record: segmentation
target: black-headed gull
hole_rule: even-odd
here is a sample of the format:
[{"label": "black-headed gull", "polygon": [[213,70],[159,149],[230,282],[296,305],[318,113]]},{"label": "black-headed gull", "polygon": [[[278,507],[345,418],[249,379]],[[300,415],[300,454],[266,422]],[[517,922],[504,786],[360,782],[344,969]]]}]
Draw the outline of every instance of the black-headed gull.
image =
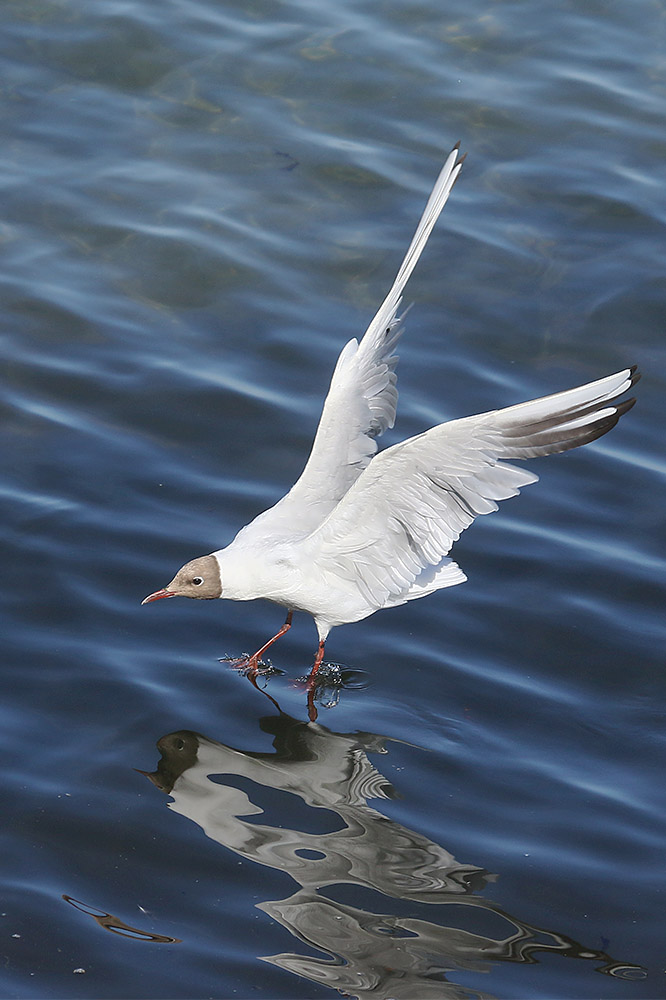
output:
[{"label": "black-headed gull", "polygon": [[148,596],[142,603],[178,596],[202,599],[227,598],[234,600],[268,599],[289,610],[282,629],[242,664],[256,673],[262,654],[291,627],[293,610],[308,612],[314,618],[320,641],[310,677],[313,681],[324,656],[324,643],[331,629],[465,581],[463,570],[447,556],[455,542],[476,516],[498,510],[496,501],[517,495],[521,487],[537,481],[538,476],[505,461],[548,455],[580,446],[608,432],[636,400],[615,401],[639,379],[635,366],[582,386],[509,407],[447,422],[377,453],[376,438],[394,424],[397,403],[395,346],[404,328],[398,314],[402,293],[458,176],[463,160],[456,144],[438,178],[392,288],[360,342],[353,338],[343,349],[336,364],[309,459],[300,478],[286,496],[239,531],[229,546],[186,563],[167,587]]}]

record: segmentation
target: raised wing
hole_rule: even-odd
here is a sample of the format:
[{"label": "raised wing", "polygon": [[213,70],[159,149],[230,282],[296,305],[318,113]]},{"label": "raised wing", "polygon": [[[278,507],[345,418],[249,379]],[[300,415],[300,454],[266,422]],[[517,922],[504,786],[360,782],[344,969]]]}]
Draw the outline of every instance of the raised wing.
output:
[{"label": "raised wing", "polygon": [[322,575],[328,575],[332,586],[345,585],[358,601],[359,619],[380,608],[394,605],[466,579],[455,563],[446,558],[451,546],[478,515],[497,510],[497,501],[517,494],[522,487],[539,479],[535,474],[507,463],[506,459],[523,459],[565,451],[593,440],[610,430],[636,400],[616,401],[639,377],[634,367],[580,387],[503,409],[444,423],[380,453],[324,522],[302,545]]},{"label": "raised wing", "polygon": [[391,289],[360,342],[353,338],[343,349],[335,368],[310,456],[302,474],[290,491],[267,515],[297,529],[312,530],[327,516],[370,462],[377,449],[376,438],[394,424],[398,396],[395,370],[398,359],[393,350],[403,330],[402,317],[397,316],[403,291],[455,183],[463,161],[457,144],[450,154],[436,182],[414,236]]}]

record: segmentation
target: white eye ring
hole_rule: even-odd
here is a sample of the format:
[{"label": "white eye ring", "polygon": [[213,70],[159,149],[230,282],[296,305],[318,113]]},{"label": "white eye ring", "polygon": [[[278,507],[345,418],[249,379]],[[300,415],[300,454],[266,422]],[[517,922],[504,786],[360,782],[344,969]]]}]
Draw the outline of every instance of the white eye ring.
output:
[{"label": "white eye ring", "polygon": [[202,577],[198,576],[192,579],[192,584],[196,586],[198,586],[202,585],[204,581]]}]

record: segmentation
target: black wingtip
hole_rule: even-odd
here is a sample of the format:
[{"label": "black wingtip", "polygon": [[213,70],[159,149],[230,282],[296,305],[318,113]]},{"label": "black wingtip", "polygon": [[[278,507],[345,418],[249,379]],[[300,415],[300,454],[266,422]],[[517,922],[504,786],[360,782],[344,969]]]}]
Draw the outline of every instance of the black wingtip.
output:
[{"label": "black wingtip", "polygon": [[458,155],[459,154],[454,165],[457,167],[462,165],[467,156],[467,152],[460,154],[461,140],[458,140],[452,148],[451,152],[457,151]]}]

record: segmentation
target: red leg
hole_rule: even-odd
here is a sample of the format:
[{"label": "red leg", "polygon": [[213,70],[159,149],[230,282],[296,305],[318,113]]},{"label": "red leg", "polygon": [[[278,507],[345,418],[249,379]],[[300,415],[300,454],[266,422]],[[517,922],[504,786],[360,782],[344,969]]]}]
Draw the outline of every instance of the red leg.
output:
[{"label": "red leg", "polygon": [[271,645],[291,628],[293,612],[290,610],[287,615],[286,621],[275,636],[274,636],[267,642],[255,653],[250,658],[249,663],[256,669],[258,663],[262,656]]},{"label": "red leg", "polygon": [[323,659],[325,648],[325,644],[323,640],[320,640],[318,649],[313,666],[310,673],[309,680],[312,683],[321,665]]},{"label": "red leg", "polygon": [[307,704],[309,721],[314,722],[317,718],[317,710],[315,706],[314,699],[315,689],[316,685],[315,680],[323,659],[325,647],[324,641],[320,640],[318,649],[312,669],[308,678],[307,687]]},{"label": "red leg", "polygon": [[292,620],[293,612],[290,610],[287,615],[286,621],[275,636],[274,636],[250,657],[239,659],[233,659],[225,658],[222,662],[228,662],[230,666],[236,669],[247,670],[249,675],[254,674],[256,677],[259,667],[259,660],[266,651],[273,643],[290,629]]}]

